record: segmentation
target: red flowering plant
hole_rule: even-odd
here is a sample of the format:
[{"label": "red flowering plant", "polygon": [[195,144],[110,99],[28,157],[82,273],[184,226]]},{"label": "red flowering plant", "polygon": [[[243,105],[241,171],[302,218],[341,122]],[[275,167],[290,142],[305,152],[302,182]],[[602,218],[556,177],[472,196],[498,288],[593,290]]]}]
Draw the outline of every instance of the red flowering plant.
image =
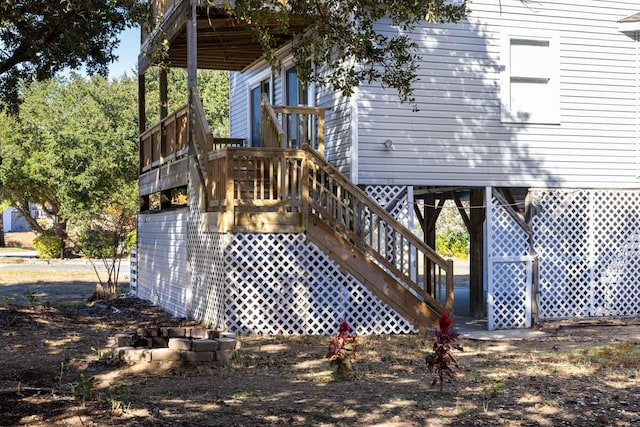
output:
[{"label": "red flowering plant", "polygon": [[452,379],[456,374],[451,366],[461,369],[456,357],[452,354],[452,349],[463,351],[462,347],[453,343],[458,338],[459,334],[450,332],[452,321],[447,312],[443,312],[439,320],[440,331],[436,327],[435,334],[435,338],[433,346],[433,352],[426,356],[426,364],[427,368],[430,373],[435,373],[436,375],[431,384],[433,388],[439,381],[441,392],[445,379]]},{"label": "red flowering plant", "polygon": [[358,348],[357,340],[355,335],[349,335],[350,326],[345,318],[339,325],[338,334],[331,338],[326,356],[329,360],[330,365],[336,368],[334,375],[337,380],[348,380],[351,376],[353,369],[353,364]]}]

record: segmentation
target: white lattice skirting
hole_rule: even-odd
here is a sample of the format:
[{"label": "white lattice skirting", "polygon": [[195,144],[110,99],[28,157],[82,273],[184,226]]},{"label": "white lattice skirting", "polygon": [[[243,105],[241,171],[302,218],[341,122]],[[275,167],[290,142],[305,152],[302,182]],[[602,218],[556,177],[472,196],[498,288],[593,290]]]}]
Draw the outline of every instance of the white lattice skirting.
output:
[{"label": "white lattice skirting", "polygon": [[[341,320],[346,316],[357,334],[386,333],[413,333],[417,330],[396,312],[378,299],[364,286],[349,275],[341,272],[337,265],[316,246],[306,241],[304,233],[290,234],[225,234],[202,231],[200,211],[196,203],[190,203],[189,213],[141,215],[143,224],[154,224],[139,229],[139,242],[145,242],[139,248],[139,275],[138,296],[156,302],[176,315],[189,317],[237,332],[260,334],[334,334]],[[398,196],[403,189],[399,187],[376,187],[369,189],[384,205]],[[393,205],[397,215],[408,221],[408,204],[405,199]],[[191,185],[190,200],[197,200],[196,185]],[[172,247],[180,248],[180,258],[170,256],[176,251]],[[160,232],[168,234],[169,238],[161,239]],[[177,269],[168,275],[171,268]]]},{"label": "white lattice skirting", "polygon": [[593,316],[640,316],[640,191],[624,190],[533,190],[531,194],[534,212],[533,220],[534,246],[540,261],[540,292],[539,301],[540,317],[548,319]]}]

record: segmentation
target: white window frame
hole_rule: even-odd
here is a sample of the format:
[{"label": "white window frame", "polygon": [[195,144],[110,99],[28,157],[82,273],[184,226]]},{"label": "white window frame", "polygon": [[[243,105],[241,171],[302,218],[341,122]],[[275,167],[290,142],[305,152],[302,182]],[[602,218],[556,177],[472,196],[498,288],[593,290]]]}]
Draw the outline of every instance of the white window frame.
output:
[{"label": "white window frame", "polygon": [[[559,76],[559,54],[558,39],[557,35],[538,32],[530,32],[519,31],[503,33],[501,39],[501,85],[500,91],[501,105],[501,122],[506,123],[556,124],[560,124],[560,99]],[[531,111],[517,112],[512,111],[511,102],[511,80],[512,76],[511,63],[511,40],[522,40],[538,42],[547,42],[549,47],[548,79],[548,85],[551,95],[551,102],[542,109],[532,109]]]}]

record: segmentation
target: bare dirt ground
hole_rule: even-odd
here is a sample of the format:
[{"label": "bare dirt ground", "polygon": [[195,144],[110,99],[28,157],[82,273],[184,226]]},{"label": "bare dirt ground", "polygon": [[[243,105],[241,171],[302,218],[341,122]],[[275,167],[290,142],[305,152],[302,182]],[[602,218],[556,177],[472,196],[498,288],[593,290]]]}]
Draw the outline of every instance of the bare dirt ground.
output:
[{"label": "bare dirt ground", "polygon": [[[424,357],[433,340],[426,335],[358,336],[360,346],[354,380],[335,382],[325,356],[328,337],[311,336],[243,336],[237,360],[229,368],[205,366],[150,372],[139,371],[138,366],[115,366],[107,363],[109,336],[139,327],[179,325],[189,322],[169,317],[145,302],[125,297],[87,307],[83,301],[92,293],[95,280],[89,273],[84,276],[23,274],[6,266],[0,269],[0,425],[61,426],[247,426],[290,425],[347,426],[359,425],[410,426],[640,426],[640,328],[638,318],[605,322],[554,322],[542,326],[548,337],[534,340],[488,341],[461,340],[465,352],[457,352],[462,368],[454,382],[444,384],[444,391],[429,386],[433,377],[425,370]],[[17,304],[13,297],[18,286],[24,292],[39,290]]]}]

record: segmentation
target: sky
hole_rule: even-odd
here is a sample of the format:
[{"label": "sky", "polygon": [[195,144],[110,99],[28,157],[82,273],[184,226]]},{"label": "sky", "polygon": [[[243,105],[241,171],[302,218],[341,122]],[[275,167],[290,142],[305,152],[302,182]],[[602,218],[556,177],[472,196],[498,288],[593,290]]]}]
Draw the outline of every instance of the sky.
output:
[{"label": "sky", "polygon": [[119,34],[120,44],[115,54],[119,57],[117,61],[113,63],[109,67],[109,78],[117,78],[126,73],[130,76],[136,76],[137,64],[137,60],[140,48],[140,31],[139,27],[136,27],[123,32]]}]

